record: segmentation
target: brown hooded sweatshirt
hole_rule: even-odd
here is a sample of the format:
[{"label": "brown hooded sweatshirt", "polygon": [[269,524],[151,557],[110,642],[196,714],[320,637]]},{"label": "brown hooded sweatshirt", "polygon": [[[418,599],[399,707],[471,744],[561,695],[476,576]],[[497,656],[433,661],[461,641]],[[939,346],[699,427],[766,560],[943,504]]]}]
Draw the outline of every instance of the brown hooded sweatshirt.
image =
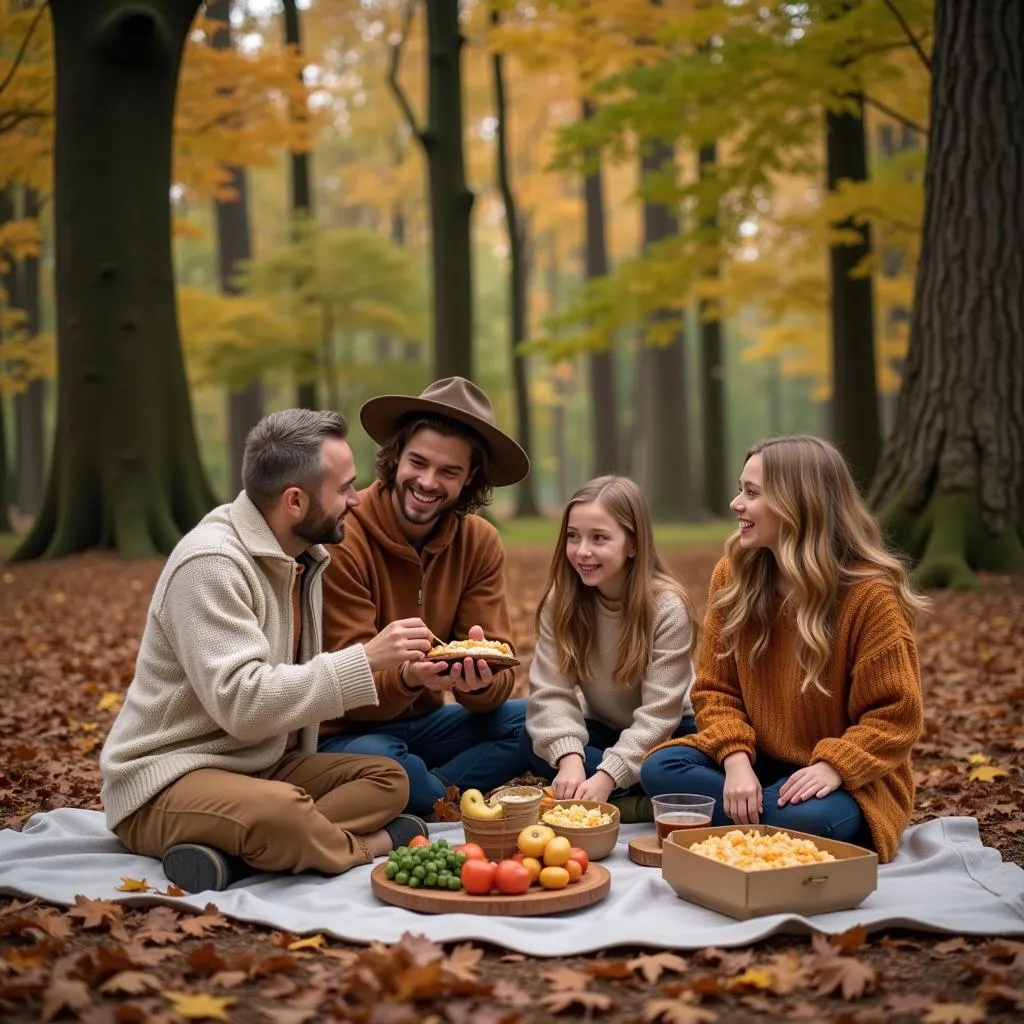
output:
[{"label": "brown hooded sweatshirt", "polygon": [[[507,604],[504,574],[505,553],[497,530],[483,518],[472,514],[461,518],[448,514],[422,549],[416,550],[401,530],[390,493],[376,481],[360,493],[361,502],[348,516],[344,543],[327,547],[332,557],[323,580],[325,650],[334,651],[371,639],[392,620],[419,616],[440,639],[466,639],[470,626],[481,625],[487,638],[512,643],[512,628]],[[397,668],[374,673],[379,705],[360,709],[339,719],[321,724],[320,737],[357,730],[359,723],[419,718],[442,706],[444,694],[405,684]],[[497,671],[490,686],[473,693],[454,691],[454,699],[473,713],[493,710],[508,698],[515,682],[512,668]]]}]

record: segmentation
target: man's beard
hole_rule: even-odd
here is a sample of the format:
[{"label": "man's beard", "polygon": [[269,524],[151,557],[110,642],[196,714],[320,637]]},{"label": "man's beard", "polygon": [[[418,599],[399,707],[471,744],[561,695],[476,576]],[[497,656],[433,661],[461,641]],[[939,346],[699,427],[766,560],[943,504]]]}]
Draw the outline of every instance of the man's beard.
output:
[{"label": "man's beard", "polygon": [[429,509],[424,510],[410,506],[409,501],[415,501],[411,493],[414,488],[410,483],[401,486],[399,505],[403,515],[408,521],[419,526],[435,523],[456,506],[460,496],[449,498],[446,494],[442,494],[441,500]]},{"label": "man's beard", "polygon": [[338,518],[327,516],[317,498],[311,496],[310,506],[303,518],[293,529],[293,534],[310,545],[323,544],[336,544],[342,542],[345,534],[344,525]]}]

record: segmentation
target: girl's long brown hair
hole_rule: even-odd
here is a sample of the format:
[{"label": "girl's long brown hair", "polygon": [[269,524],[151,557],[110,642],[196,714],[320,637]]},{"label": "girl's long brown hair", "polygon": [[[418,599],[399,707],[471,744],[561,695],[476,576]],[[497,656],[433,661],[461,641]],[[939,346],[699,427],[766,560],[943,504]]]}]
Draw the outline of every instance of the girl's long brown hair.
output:
[{"label": "girl's long brown hair", "polygon": [[730,582],[715,594],[708,611],[722,611],[721,636],[725,644],[724,657],[734,653],[741,632],[749,625],[757,632],[750,654],[751,663],[767,648],[772,621],[779,607],[778,586],[782,577],[793,587],[786,600],[795,611],[798,640],[797,658],[804,672],[803,689],[812,686],[826,693],[819,680],[830,657],[835,615],[841,588],[869,579],[882,579],[891,584],[908,625],[914,613],[929,608],[929,601],[912,591],[905,566],[885,549],[880,529],[861,498],[845,460],[835,446],[814,436],[798,435],[765,440],[748,450],[746,458],[761,455],[763,498],[780,520],[777,557],[767,548],[743,549],[738,531],[727,540],[725,549],[731,572]]},{"label": "girl's long brown hair", "polygon": [[651,659],[653,643],[652,613],[656,597],[666,591],[677,595],[685,609],[691,628],[691,653],[697,649],[698,627],[693,604],[685,589],[671,574],[656,551],[649,507],[641,489],[630,478],[610,475],[591,480],[576,491],[566,505],[542,600],[537,613],[538,634],[542,612],[547,606],[550,610],[552,632],[559,645],[558,661],[561,672],[582,682],[593,682],[589,661],[596,633],[598,588],[585,585],[567,558],[566,549],[569,514],[574,505],[596,502],[603,506],[627,533],[635,549],[635,556],[628,560],[622,612],[623,625],[618,646],[613,682],[629,686],[640,682]]}]

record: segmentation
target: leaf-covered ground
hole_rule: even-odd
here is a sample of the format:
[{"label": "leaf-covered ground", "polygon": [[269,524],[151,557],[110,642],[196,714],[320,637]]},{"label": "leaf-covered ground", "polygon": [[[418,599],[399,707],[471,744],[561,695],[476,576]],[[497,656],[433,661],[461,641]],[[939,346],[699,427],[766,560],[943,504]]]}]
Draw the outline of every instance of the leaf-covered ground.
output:
[{"label": "leaf-covered ground", "polygon": [[[743,950],[704,950],[683,955],[615,948],[598,957],[534,959],[468,944],[443,948],[412,934],[393,946],[354,947],[318,936],[299,938],[224,920],[212,905],[200,916],[168,909],[132,910],[83,898],[69,910],[0,899],[0,1018],[5,1021],[74,1020],[123,1023],[200,1020],[292,1023],[344,1020],[400,1024],[428,1021],[450,1024],[586,1019],[706,1024],[756,1021],[921,1022],[932,1024],[1024,1020],[1024,942],[892,932],[866,937],[857,929],[838,940],[775,939]],[[89,554],[53,565],[0,566],[0,827],[19,828],[32,812],[63,806],[98,807],[98,749],[130,679],[146,606],[160,563],[127,563]],[[918,626],[927,708],[927,729],[917,754],[917,820],[940,814],[975,814],[985,842],[1024,865],[1024,732],[1024,583],[990,576],[979,594],[937,594],[934,611]],[[548,550],[517,550],[508,567],[520,651],[530,655],[534,611],[547,564]],[[719,547],[681,552],[671,558],[675,570],[702,600]]]}]

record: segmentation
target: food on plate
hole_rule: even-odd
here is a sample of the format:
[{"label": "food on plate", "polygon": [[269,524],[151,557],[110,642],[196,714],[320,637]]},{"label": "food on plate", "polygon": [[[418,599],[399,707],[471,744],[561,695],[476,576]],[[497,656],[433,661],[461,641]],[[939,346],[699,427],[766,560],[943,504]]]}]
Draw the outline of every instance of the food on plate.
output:
[{"label": "food on plate", "polygon": [[522,829],[517,838],[517,845],[519,850],[525,857],[542,858],[547,843],[556,837],[554,830],[545,825],[535,824]]},{"label": "food on plate", "polygon": [[570,842],[566,837],[556,837],[548,842],[544,850],[543,857],[543,861],[546,866],[562,866],[570,857],[572,846]]},{"label": "food on plate", "polygon": [[530,871],[520,862],[510,859],[504,859],[497,864],[494,877],[494,884],[501,895],[521,895],[526,893],[533,880]]},{"label": "food on plate", "polygon": [[783,830],[769,835],[753,831],[734,829],[722,835],[711,836],[688,847],[691,852],[743,870],[754,871],[830,862],[836,859],[830,852],[820,849],[809,839],[793,837]]},{"label": "food on plate", "polygon": [[587,872],[589,865],[589,855],[583,849],[573,846],[570,851],[570,859],[577,861],[580,865],[584,874]]},{"label": "food on plate", "polygon": [[432,647],[427,653],[426,658],[431,660],[453,661],[468,657],[501,663],[519,664],[509,643],[499,641],[466,639],[454,641]]},{"label": "food on plate", "polygon": [[479,789],[468,789],[463,794],[460,801],[460,811],[463,816],[483,820],[494,820],[502,817],[503,812],[501,804],[488,804]]},{"label": "food on plate", "polygon": [[549,866],[542,869],[538,879],[541,886],[546,889],[559,889],[564,888],[569,884],[571,879],[569,872],[565,867],[559,866]]},{"label": "food on plate", "polygon": [[472,859],[466,861],[462,866],[460,878],[462,886],[466,892],[472,895],[488,895],[494,886],[497,864],[487,860]]},{"label": "food on plate", "polygon": [[483,849],[479,844],[471,842],[466,842],[454,847],[455,852],[464,854],[467,859],[488,859]]},{"label": "food on plate", "polygon": [[389,854],[385,869],[385,876],[394,883],[412,888],[433,888],[444,890],[456,891],[462,887],[461,872],[468,860],[464,854],[451,849],[444,838],[425,845],[399,847]]},{"label": "food on plate", "polygon": [[563,805],[556,806],[544,812],[541,817],[546,824],[564,827],[581,827],[586,828],[612,824],[612,816],[598,808],[587,808],[579,804],[573,804],[567,807]]}]

